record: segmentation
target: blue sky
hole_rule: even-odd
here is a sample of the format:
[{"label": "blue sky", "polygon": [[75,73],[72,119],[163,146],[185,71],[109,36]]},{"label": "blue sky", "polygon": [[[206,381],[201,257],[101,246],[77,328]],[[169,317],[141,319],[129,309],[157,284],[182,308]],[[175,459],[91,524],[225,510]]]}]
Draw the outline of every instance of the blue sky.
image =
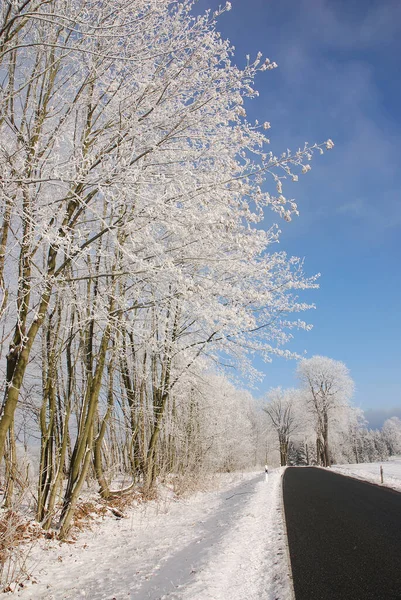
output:
[{"label": "blue sky", "polygon": [[[365,409],[401,415],[401,281],[400,272],[401,250],[401,1],[395,0],[232,0],[232,10],[219,19],[218,30],[236,47],[235,60],[240,67],[244,64],[246,54],[255,55],[258,51],[278,63],[278,69],[260,74],[256,86],[261,95],[247,106],[249,117],[272,122],[270,133],[272,150],[276,152],[331,138],[336,142],[334,150],[313,160],[312,171],[286,192],[298,202],[301,215],[289,224],[283,223],[281,247],[289,253],[305,258],[305,271],[310,274],[321,272],[320,289],[310,296],[318,308],[306,315],[314,325],[312,333],[298,333],[290,349],[309,355],[320,354],[345,362],[356,384],[355,404]],[[291,386],[297,384],[294,377],[295,363],[277,359],[263,368],[266,376],[260,391],[276,385]],[[215,8],[224,2],[200,0],[196,10]]]}]

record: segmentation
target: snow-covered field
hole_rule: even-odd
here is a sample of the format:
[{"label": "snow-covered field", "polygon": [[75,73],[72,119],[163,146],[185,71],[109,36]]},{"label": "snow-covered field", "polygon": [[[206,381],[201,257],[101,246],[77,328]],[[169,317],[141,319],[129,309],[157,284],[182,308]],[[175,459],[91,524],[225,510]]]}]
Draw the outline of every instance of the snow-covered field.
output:
[{"label": "snow-covered field", "polygon": [[380,465],[383,469],[383,485],[390,487],[401,492],[401,457],[392,457],[392,458],[381,463],[369,463],[338,465],[333,465],[332,470],[342,474],[350,476],[377,484],[381,484],[380,475]]},{"label": "snow-covered field", "polygon": [[271,472],[267,481],[262,473],[245,474],[230,481],[225,480],[219,491],[199,493],[188,499],[176,500],[170,497],[161,502],[153,502],[130,509],[126,518],[119,520],[108,517],[93,526],[92,530],[81,533],[75,544],[63,544],[53,541],[42,542],[35,548],[31,557],[31,564],[36,583],[27,583],[26,587],[12,595],[25,600],[61,600],[83,598],[94,600],[152,599],[189,600],[277,600],[287,600],[292,598],[285,533],[283,521],[281,488],[282,468]]}]

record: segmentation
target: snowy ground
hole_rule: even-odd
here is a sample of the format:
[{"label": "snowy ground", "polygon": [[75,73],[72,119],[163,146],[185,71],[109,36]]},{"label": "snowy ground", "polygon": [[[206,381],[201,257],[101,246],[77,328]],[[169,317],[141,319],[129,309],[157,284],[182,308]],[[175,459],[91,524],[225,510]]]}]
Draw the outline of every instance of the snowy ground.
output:
[{"label": "snowy ground", "polygon": [[81,534],[75,544],[61,544],[55,541],[43,542],[35,548],[31,558],[32,570],[38,583],[31,584],[12,595],[25,600],[61,600],[85,598],[92,600],[162,600],[260,600],[290,600],[293,596],[289,573],[288,559],[282,509],[281,482],[283,469],[272,471],[267,482],[263,474],[245,474],[238,480],[224,483],[218,492],[199,493],[186,500],[167,499],[163,502],[153,502],[131,509],[124,519],[116,520],[109,517]]},{"label": "snowy ground", "polygon": [[401,457],[393,457],[387,461],[380,463],[369,463],[338,465],[333,465],[332,470],[345,475],[368,481],[372,483],[380,484],[380,466],[383,466],[383,485],[390,487],[401,492]]}]

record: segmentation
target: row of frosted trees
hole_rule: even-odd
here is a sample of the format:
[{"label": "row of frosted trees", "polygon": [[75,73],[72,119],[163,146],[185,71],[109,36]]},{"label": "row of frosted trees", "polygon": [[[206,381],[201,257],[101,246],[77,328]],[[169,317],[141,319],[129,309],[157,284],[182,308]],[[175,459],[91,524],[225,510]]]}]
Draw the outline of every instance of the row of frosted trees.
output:
[{"label": "row of frosted trees", "polygon": [[347,368],[342,362],[321,356],[316,356],[299,361],[297,371],[300,387],[292,389],[275,388],[270,390],[262,405],[263,409],[267,416],[267,429],[273,436],[275,445],[279,451],[281,465],[294,464],[316,464],[327,467],[334,463],[349,463],[372,462],[386,459],[391,455],[401,452],[401,421],[396,417],[387,420],[380,431],[367,429],[367,423],[362,410],[353,406],[351,402],[354,386]]},{"label": "row of frosted trees", "polygon": [[[2,394],[0,418],[0,448],[7,503],[11,503],[18,481],[16,450],[18,440],[40,448],[36,516],[45,528],[51,526],[57,513],[60,537],[68,534],[79,494],[89,477],[96,477],[104,499],[118,493],[110,488],[112,465],[118,465],[130,477],[124,493],[139,482],[146,490],[152,487],[159,473],[184,470],[211,450],[221,422],[217,418],[215,435],[207,432],[205,402],[225,403],[218,384],[211,384],[210,364],[239,367],[251,374],[248,356],[256,352],[283,354],[292,329],[308,326],[292,314],[309,308],[297,298],[302,289],[316,287],[315,280],[304,276],[301,261],[271,250],[280,233],[267,214],[289,220],[298,207],[283,195],[283,182],[308,171],[313,152],[332,147],[332,141],[277,156],[267,150],[269,123],[249,122],[245,106],[257,93],[253,87],[255,76],[276,66],[259,54],[241,69],[233,64],[231,47],[216,31],[216,19],[225,9],[195,17],[191,0],[127,0],[5,0],[0,6],[0,303]],[[230,464],[228,448],[220,452]]]}]

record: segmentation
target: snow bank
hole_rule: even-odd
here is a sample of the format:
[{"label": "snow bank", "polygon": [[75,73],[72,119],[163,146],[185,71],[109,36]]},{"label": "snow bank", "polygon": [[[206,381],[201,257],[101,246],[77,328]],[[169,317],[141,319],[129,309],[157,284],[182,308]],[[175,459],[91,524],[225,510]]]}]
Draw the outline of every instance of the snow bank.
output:
[{"label": "snow bank", "polygon": [[186,589],[183,600],[245,600],[256,600],[262,598],[266,600],[284,600],[292,598],[292,588],[290,581],[286,543],[286,534],[284,529],[281,496],[281,482],[283,469],[278,469],[269,475],[268,481],[263,477],[256,485],[255,492],[246,504],[239,519],[228,528],[227,533],[217,546],[213,548],[204,567],[195,575],[193,584]]},{"label": "snow bank", "polygon": [[383,485],[401,492],[401,457],[392,457],[390,460],[379,463],[363,463],[357,464],[335,465],[332,466],[332,470],[344,475],[350,476],[377,484],[381,484],[380,475],[380,468],[382,465],[383,471]]}]

